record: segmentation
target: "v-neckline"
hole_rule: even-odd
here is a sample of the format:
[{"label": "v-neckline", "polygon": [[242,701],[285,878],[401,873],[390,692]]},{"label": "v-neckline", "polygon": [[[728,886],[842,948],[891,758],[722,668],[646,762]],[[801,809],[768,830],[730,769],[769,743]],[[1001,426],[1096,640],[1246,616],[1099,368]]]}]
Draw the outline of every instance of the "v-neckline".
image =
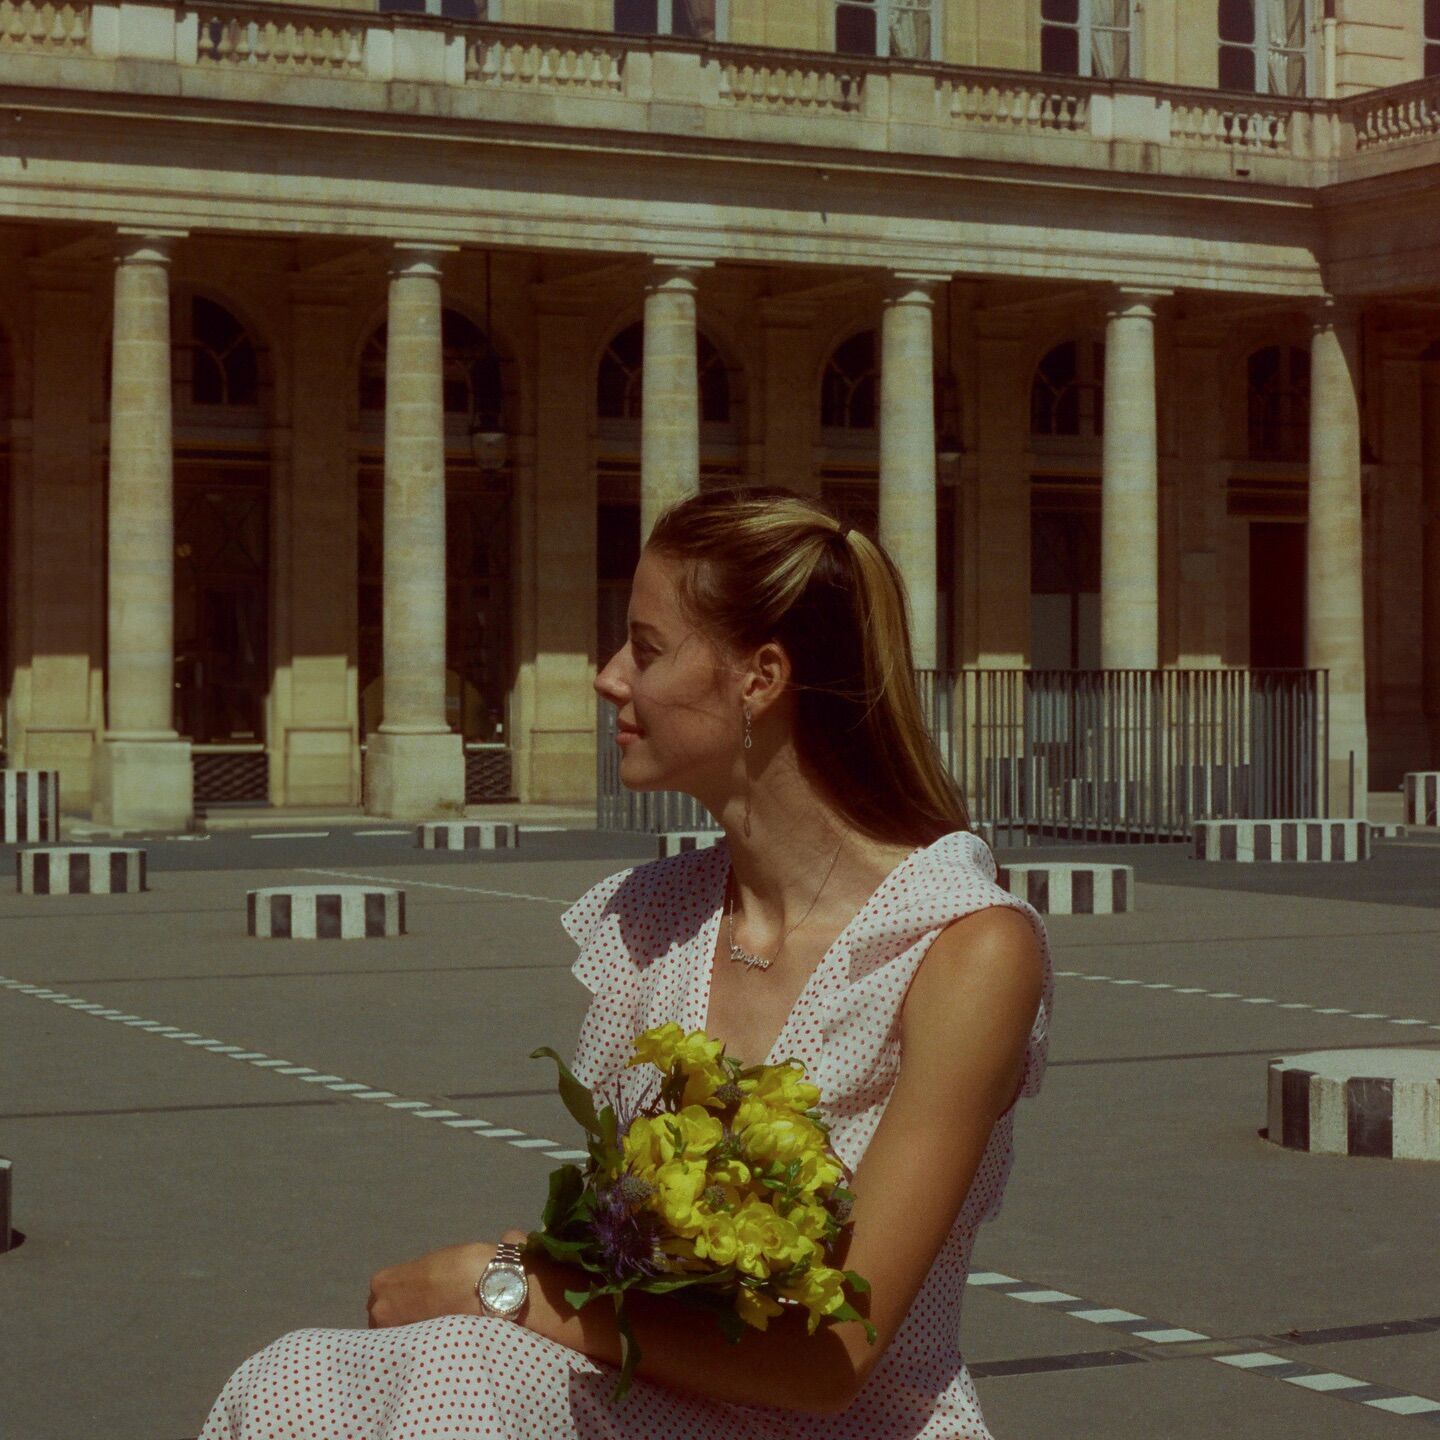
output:
[{"label": "v-neckline", "polygon": [[[899,861],[883,878],[831,943],[803,985],[761,1064],[768,1065],[779,1063],[775,1058],[800,1009],[816,985],[817,980],[834,961],[846,939],[899,874],[932,846],[920,846]],[[713,848],[714,852],[723,849],[723,863],[715,867],[719,873],[718,900],[713,904],[710,919],[701,933],[702,955],[700,994],[697,1004],[697,1028],[708,1031],[710,1003],[713,987],[717,941],[732,869],[727,840],[721,838]]]}]

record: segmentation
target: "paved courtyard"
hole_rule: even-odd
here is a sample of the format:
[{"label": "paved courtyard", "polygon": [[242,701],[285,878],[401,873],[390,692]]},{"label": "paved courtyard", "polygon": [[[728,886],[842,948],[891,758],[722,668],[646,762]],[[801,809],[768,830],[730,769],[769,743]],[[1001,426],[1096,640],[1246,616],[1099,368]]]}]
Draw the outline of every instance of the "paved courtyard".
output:
[{"label": "paved courtyard", "polygon": [[[526,1058],[538,1044],[570,1050],[586,1001],[558,915],[591,882],[645,857],[644,840],[571,830],[529,834],[514,854],[418,852],[404,828],[340,823],[274,839],[243,831],[151,844],[149,894],[34,898],[13,893],[14,858],[0,853],[0,976],[28,988],[0,987],[0,1153],[13,1159],[19,1248],[0,1259],[0,1434],[7,1440],[181,1440],[192,1436],[232,1367],[275,1335],[302,1326],[364,1326],[367,1277],[382,1264],[535,1220],[549,1173],[577,1136],[553,1092],[553,1066]],[[1275,1055],[1323,1048],[1440,1045],[1440,842],[1381,841],[1371,862],[1347,866],[1203,866],[1174,846],[1071,849],[1136,865],[1138,913],[1049,919],[1058,984],[1051,1066],[1042,1096],[1021,1106],[1015,1167],[1003,1214],[980,1234],[961,1339],[996,1440],[1139,1440],[1233,1436],[1350,1440],[1440,1433],[1440,1165],[1286,1152],[1264,1140],[1266,1062]],[[312,883],[337,873],[399,881],[408,891],[408,936],[335,945],[246,938],[244,891],[272,883]]]}]

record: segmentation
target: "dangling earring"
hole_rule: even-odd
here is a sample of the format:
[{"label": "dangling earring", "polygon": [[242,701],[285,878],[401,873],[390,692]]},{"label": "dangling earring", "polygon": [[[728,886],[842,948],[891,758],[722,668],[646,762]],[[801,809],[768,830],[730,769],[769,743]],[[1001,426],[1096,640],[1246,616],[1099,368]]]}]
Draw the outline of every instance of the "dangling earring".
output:
[{"label": "dangling earring", "polygon": [[[744,834],[748,839],[751,835],[751,785],[747,767],[747,788],[743,828]],[[747,750],[752,749],[752,738],[751,729],[752,717],[748,709],[744,712],[745,726],[743,748]]]}]

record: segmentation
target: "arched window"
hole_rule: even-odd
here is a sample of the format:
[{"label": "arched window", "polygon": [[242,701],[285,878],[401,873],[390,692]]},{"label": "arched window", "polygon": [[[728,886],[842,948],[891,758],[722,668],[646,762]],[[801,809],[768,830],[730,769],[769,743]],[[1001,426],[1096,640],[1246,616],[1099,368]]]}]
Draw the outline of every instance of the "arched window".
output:
[{"label": "arched window", "polygon": [[[613,338],[601,360],[597,381],[597,416],[603,420],[638,420],[642,415],[644,322],[636,322],[620,332]],[[718,350],[703,332],[697,332],[697,359],[701,422],[705,424],[728,424],[731,420],[731,389],[729,372]]]},{"label": "arched window", "polygon": [[1127,78],[1131,75],[1133,0],[1041,0],[1041,70],[1046,73],[1095,76],[1102,78]]},{"label": "arched window", "polygon": [[1254,352],[1247,363],[1248,455],[1250,459],[1302,463],[1309,459],[1310,357],[1305,349],[1292,346],[1271,346]]},{"label": "arched window", "polygon": [[1103,432],[1103,390],[1105,345],[1099,341],[1067,341],[1049,350],[1036,369],[1031,389],[1031,434],[1037,436],[1099,437]]},{"label": "arched window", "polygon": [[931,0],[835,0],[835,46],[837,53],[926,60],[938,58],[938,27],[933,23],[934,7]]},{"label": "arched window", "polygon": [[1295,96],[1308,94],[1310,0],[1218,0],[1218,81],[1220,89]]},{"label": "arched window", "polygon": [[[478,416],[500,420],[504,413],[503,380],[500,357],[483,331],[460,312],[446,307],[442,313],[443,381],[444,409],[447,416]],[[359,370],[359,405],[362,412],[383,412],[385,404],[385,377],[387,326],[383,321],[371,335],[362,353]]]},{"label": "arched window", "polygon": [[821,422],[826,429],[873,430],[877,427],[879,380],[876,331],[868,330],[852,336],[836,348],[827,364],[822,381]]},{"label": "arched window", "polygon": [[260,361],[255,344],[241,322],[225,307],[203,296],[194,294],[188,301],[174,307],[172,327],[172,379],[177,400],[190,405],[235,408],[254,408],[260,404]]}]

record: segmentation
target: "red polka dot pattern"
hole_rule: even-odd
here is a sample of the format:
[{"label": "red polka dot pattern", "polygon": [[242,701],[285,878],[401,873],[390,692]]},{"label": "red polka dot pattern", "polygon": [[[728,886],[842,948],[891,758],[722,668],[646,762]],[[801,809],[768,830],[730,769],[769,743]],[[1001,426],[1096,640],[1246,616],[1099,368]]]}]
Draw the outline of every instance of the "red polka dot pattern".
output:
[{"label": "red polka dot pattern", "polygon": [[[860,1396],[839,1416],[809,1416],[765,1406],[732,1405],[691,1396],[638,1377],[626,1402],[612,1407],[606,1399],[616,1371],[508,1320],[456,1315],[385,1330],[302,1330],[283,1336],[241,1365],[223,1389],[198,1440],[554,1440],[990,1440],[971,1378],[957,1348],[962,1303],[976,1229],[999,1211],[1013,1158],[1013,1107],[996,1124],[965,1203],[904,1323]],[[1037,1095],[1044,1075],[1053,1003],[1053,971],[1044,921],[1030,905],[997,886],[994,856],[979,837],[957,830],[914,852],[891,872],[832,945],[800,994],[768,1059],[800,1058],[819,1087],[836,1151],[857,1167],[882,1116],[900,1066],[900,1010],[911,979],[935,936],[954,919],[997,904],[1022,910],[1035,928],[1045,961],[1044,989],[1027,1048],[1022,1095]],[[630,868],[600,881],[560,917],[581,950],[572,971],[595,995],[580,1032],[573,1070],[584,1083],[635,1104],[646,1101],[659,1081],[650,1067],[624,1070],[635,1034],[666,1021],[703,1029],[708,1012],[710,972],[730,867],[724,839],[713,847]]]}]

